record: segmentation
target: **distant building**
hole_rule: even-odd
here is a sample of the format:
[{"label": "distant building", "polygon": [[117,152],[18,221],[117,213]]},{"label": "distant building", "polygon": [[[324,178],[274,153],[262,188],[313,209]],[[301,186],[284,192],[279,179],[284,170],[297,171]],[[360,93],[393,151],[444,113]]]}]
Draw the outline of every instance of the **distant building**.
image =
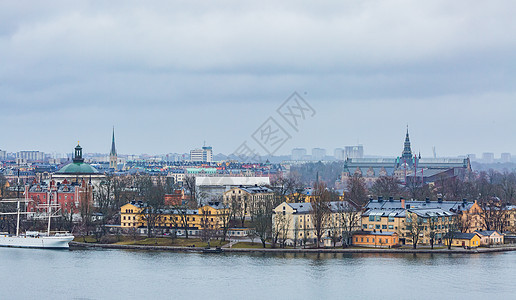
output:
[{"label": "distant building", "polygon": [[501,159],[500,157],[501,162],[506,163],[511,162],[512,158],[511,157],[511,153],[501,153]]},{"label": "distant building", "polygon": [[344,160],[346,158],[345,151],[343,148],[336,148],[334,151],[334,156],[336,160]]},{"label": "distant building", "polygon": [[0,161],[2,161],[6,160],[7,156],[7,154],[5,150],[0,150]]},{"label": "distant building", "polygon": [[28,161],[42,161],[45,159],[45,155],[44,152],[36,151],[20,151],[16,153],[16,158]]},{"label": "distant building", "polygon": [[470,159],[472,161],[476,160],[476,154],[467,154],[466,157]]},{"label": "distant building", "polygon": [[344,163],[344,170],[341,177],[341,182],[342,188],[346,187],[348,179],[356,174],[362,176],[365,180],[367,185],[370,186],[381,176],[394,176],[403,183],[408,184],[418,184],[434,182],[440,179],[454,177],[462,175],[471,170],[471,166],[469,158],[424,158],[412,153],[408,129],[407,129],[403,150],[401,156],[394,158],[347,158]]},{"label": "distant building", "polygon": [[358,145],[354,146],[345,146],[344,152],[344,159],[347,158],[363,158],[364,154],[363,145]]},{"label": "distant building", "polygon": [[326,155],[326,149],[320,148],[313,148],[312,151],[312,160],[319,161],[325,160],[324,159]]},{"label": "distant building", "polygon": [[112,144],[110,153],[109,158],[109,168],[115,170],[117,170],[117,154],[115,144],[115,138],[114,127],[113,129],[112,140]]},{"label": "distant building", "polygon": [[298,161],[303,160],[303,159],[307,154],[307,150],[304,148],[294,148],[293,150],[292,148],[291,160]]},{"label": "distant building", "polygon": [[212,147],[210,146],[203,146],[202,149],[195,149],[190,151],[190,161],[195,162],[212,162],[213,160],[213,156]]},{"label": "distant building", "polygon": [[494,161],[494,153],[488,152],[486,152],[482,154],[482,161],[485,163],[493,163]]}]

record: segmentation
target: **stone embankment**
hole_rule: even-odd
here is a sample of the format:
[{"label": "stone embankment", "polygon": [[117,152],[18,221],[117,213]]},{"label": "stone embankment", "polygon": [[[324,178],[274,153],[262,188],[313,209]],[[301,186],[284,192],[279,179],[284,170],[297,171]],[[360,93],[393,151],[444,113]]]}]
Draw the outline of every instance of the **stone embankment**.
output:
[{"label": "stone embankment", "polygon": [[[516,246],[502,246],[504,247],[466,249],[462,248],[442,249],[415,249],[399,248],[395,249],[379,248],[326,248],[314,249],[310,248],[304,249],[300,248],[294,249],[287,249],[277,248],[273,249],[267,248],[223,248],[223,252],[246,253],[387,253],[391,254],[402,253],[414,253],[433,254],[437,253],[444,254],[473,254],[499,252],[512,251],[516,251]],[[71,248],[98,248],[115,249],[138,250],[163,251],[188,252],[201,252],[205,249],[201,247],[188,247],[166,246],[138,245],[99,244],[75,242],[70,242]]]}]

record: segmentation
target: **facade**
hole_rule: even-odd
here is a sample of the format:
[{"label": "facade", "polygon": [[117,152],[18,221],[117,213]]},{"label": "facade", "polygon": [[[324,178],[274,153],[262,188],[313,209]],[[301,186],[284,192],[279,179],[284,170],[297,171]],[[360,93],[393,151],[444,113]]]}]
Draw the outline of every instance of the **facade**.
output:
[{"label": "facade", "polygon": [[[291,244],[296,243],[305,244],[308,242],[316,242],[316,233],[312,218],[312,203],[290,203],[284,202],[274,208],[272,221],[273,227],[273,231],[277,232],[280,239],[287,241],[286,244]],[[339,241],[347,237],[348,233],[360,230],[360,211],[348,201],[336,201],[334,202],[329,202],[330,214],[323,225],[324,229],[322,239],[336,236]]]},{"label": "facade", "polygon": [[483,246],[499,245],[504,244],[504,236],[497,231],[474,231],[480,235],[480,245]]},{"label": "facade", "polygon": [[[227,208],[220,203],[210,203],[197,209],[188,209],[184,210],[172,209],[161,209],[156,220],[156,229],[166,232],[175,232],[179,234],[184,234],[187,229],[189,235],[200,235],[202,230],[212,230],[214,234],[220,234],[220,231],[227,222],[228,212]],[[137,230],[141,233],[146,233],[147,227],[147,222],[145,219],[145,212],[147,205],[140,201],[133,201],[126,204],[121,207],[121,228],[127,230],[132,229]],[[186,222],[189,227],[184,227]]]},{"label": "facade", "polygon": [[190,161],[195,162],[212,162],[213,160],[213,151],[211,146],[203,146],[202,149],[195,149],[190,151]]},{"label": "facade", "polygon": [[[468,233],[454,232],[453,235],[452,246],[459,247],[464,247],[475,248],[480,246],[481,237],[478,233],[474,232],[472,233]],[[448,245],[448,241],[449,240],[445,239],[445,244]]]},{"label": "facade", "polygon": [[353,234],[352,241],[353,246],[377,247],[385,247],[390,248],[399,244],[398,234],[395,232],[390,232],[368,231],[358,231]]},{"label": "facade", "polygon": [[255,186],[243,186],[235,187],[231,189],[224,193],[223,199],[225,205],[231,205],[232,203],[236,203],[237,207],[240,207],[242,217],[243,216],[248,216],[258,207],[259,203],[268,202],[272,203],[274,196],[274,194],[272,190],[266,187],[257,185]]},{"label": "facade", "polygon": [[28,202],[27,207],[27,212],[31,212],[35,213],[35,216],[42,215],[47,215],[49,204],[58,204],[62,214],[67,216],[71,215],[73,220],[79,220],[79,215],[87,209],[89,210],[93,204],[93,188],[91,184],[83,180],[79,184],[67,182],[66,178],[63,182],[57,183],[52,180],[48,186],[41,183],[34,183],[30,185],[26,185],[24,195],[26,201]]},{"label": "facade", "polygon": [[477,225],[475,221],[469,223],[465,221],[479,218],[478,211],[480,208],[476,202],[468,201],[442,201],[442,199],[435,201],[426,200],[422,201],[414,200],[395,200],[391,198],[384,200],[380,196],[378,200],[370,200],[366,206],[361,218],[362,230],[370,230],[396,232],[402,244],[412,242],[409,231],[407,228],[407,217],[410,224],[414,218],[416,223],[419,218],[423,229],[421,232],[421,237],[418,242],[420,244],[428,244],[432,235],[436,244],[443,242],[444,236],[448,230],[449,226],[456,226],[466,232],[475,231],[476,226],[469,227],[468,223]]}]

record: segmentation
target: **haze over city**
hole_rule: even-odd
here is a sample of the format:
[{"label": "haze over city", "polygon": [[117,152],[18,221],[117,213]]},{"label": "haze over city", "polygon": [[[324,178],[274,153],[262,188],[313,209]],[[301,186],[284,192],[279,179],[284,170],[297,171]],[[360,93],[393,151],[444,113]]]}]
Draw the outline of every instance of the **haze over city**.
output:
[{"label": "haze over city", "polygon": [[186,152],[207,142],[218,153],[231,153],[259,127],[296,90],[316,111],[315,117],[305,120],[277,154],[289,154],[294,147],[334,149],[345,145],[364,144],[366,154],[398,156],[408,123],[414,151],[430,157],[434,145],[439,156],[453,156],[486,152],[515,152],[516,143],[510,136],[516,129],[513,119],[515,87],[514,56],[516,23],[513,14],[516,4],[512,1],[492,1],[473,4],[469,1],[436,1],[429,3],[398,1],[325,2],[302,4],[295,1],[247,3],[225,1],[221,3],[157,1],[145,4],[129,1],[104,3],[56,1],[40,3],[18,1],[0,3],[0,75],[1,125],[5,128],[0,139],[0,148],[7,151],[32,150],[69,153],[79,139],[86,152],[109,152],[112,125],[116,130],[119,153],[151,153]]}]

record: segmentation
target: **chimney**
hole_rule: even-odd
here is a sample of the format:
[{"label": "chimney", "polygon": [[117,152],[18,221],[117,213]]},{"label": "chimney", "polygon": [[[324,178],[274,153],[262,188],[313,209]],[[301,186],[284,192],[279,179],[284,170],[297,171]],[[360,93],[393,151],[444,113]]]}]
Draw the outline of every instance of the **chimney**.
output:
[{"label": "chimney", "polygon": [[438,203],[442,203],[443,201],[444,200],[440,197],[438,197],[437,201],[438,199]]},{"label": "chimney", "polygon": [[383,201],[383,197],[382,196],[378,196],[378,202],[382,202]]},{"label": "chimney", "polygon": [[428,197],[426,197],[425,201],[426,203],[430,203],[430,198]]},{"label": "chimney", "polygon": [[393,202],[393,198],[391,195],[389,198],[389,202]]},{"label": "chimney", "polygon": [[405,200],[402,196],[402,198],[400,198],[401,206],[402,209],[405,209]]}]

